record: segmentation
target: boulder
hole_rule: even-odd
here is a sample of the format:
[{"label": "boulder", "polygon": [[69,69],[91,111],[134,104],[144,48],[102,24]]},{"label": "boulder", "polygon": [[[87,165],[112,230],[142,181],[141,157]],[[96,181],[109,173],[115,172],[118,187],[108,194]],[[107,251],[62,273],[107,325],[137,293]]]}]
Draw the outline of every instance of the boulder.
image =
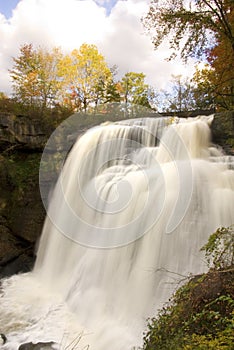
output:
[{"label": "boulder", "polygon": [[7,339],[5,335],[6,334],[1,333],[0,336],[0,345],[4,345],[6,343]]},{"label": "boulder", "polygon": [[52,346],[56,343],[52,342],[44,342],[46,343],[40,342],[35,344],[31,342],[23,344],[21,344],[18,349],[19,350],[51,350],[56,349]]}]

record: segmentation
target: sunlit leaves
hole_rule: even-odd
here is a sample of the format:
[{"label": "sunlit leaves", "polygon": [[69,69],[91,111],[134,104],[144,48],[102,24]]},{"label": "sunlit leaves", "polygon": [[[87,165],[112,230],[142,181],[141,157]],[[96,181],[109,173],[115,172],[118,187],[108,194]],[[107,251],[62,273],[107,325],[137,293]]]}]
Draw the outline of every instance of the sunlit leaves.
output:
[{"label": "sunlit leaves", "polygon": [[98,104],[100,100],[104,98],[104,92],[108,83],[112,77],[112,73],[105,60],[104,56],[100,54],[96,46],[94,45],[83,44],[79,50],[75,49],[70,54],[65,56],[61,61],[59,67],[59,73],[65,85],[65,91],[70,100],[77,109],[81,106],[86,110],[88,106],[92,103]]}]

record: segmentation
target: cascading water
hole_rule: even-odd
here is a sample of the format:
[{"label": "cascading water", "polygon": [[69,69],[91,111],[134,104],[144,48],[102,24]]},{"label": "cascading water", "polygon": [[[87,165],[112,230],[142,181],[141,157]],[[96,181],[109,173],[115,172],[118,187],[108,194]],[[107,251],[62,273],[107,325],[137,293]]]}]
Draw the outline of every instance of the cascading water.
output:
[{"label": "cascading water", "polygon": [[54,341],[59,344],[56,349],[84,349],[88,345],[95,350],[128,350],[141,345],[147,318],[154,315],[177,287],[183,277],[205,271],[206,267],[200,249],[218,227],[231,225],[234,221],[232,206],[234,198],[234,172],[231,168],[232,158],[226,162],[220,150],[210,145],[210,120],[202,117],[191,120],[174,120],[158,118],[136,119],[94,128],[89,131],[78,140],[69,154],[52,196],[39,247],[35,269],[30,273],[12,277],[3,281],[0,311],[0,330],[9,338],[3,349],[18,349],[19,344],[27,342]]}]

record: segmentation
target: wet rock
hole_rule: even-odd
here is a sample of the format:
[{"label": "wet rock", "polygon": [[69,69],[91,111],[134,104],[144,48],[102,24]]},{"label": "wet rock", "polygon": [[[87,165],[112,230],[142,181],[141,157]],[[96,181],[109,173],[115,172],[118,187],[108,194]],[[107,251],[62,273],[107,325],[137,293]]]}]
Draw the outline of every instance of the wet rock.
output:
[{"label": "wet rock", "polygon": [[7,277],[20,272],[27,272],[32,268],[35,258],[35,244],[39,238],[42,229],[45,216],[45,210],[40,195],[38,180],[38,167],[40,155],[36,158],[30,154],[23,155],[19,153],[15,153],[13,159],[0,156],[0,246],[0,277]]},{"label": "wet rock", "polygon": [[21,344],[18,349],[19,350],[51,350],[56,349],[52,346],[56,344],[53,342],[45,342],[47,343],[40,342],[35,344],[31,342],[23,344]]},{"label": "wet rock", "polygon": [[45,216],[45,210],[41,199],[38,181],[38,178],[35,178],[35,183],[29,183],[22,188],[22,195],[18,196],[16,200],[12,203],[11,212],[11,228],[14,233],[19,237],[31,243],[35,243],[39,236],[40,236]]},{"label": "wet rock", "polygon": [[20,272],[26,272],[30,270],[33,266],[34,260],[35,259],[34,254],[34,245],[15,236],[14,235],[8,226],[6,219],[0,216],[0,277],[7,277]]},{"label": "wet rock", "polygon": [[26,253],[23,253],[18,256],[12,260],[8,261],[5,265],[0,265],[0,278],[5,277],[9,277],[15,274],[22,273],[24,273],[32,270],[35,260],[35,254],[34,256],[32,252],[30,255]]},{"label": "wet rock", "polygon": [[0,345],[4,345],[5,344],[7,340],[6,336],[2,333],[0,333]]}]

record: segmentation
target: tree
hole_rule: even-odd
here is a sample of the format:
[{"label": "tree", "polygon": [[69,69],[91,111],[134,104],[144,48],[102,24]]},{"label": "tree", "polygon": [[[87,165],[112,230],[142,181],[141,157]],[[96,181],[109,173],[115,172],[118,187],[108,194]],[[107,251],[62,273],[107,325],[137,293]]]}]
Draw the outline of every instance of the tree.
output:
[{"label": "tree", "polygon": [[[214,88],[214,93],[217,106],[222,109],[234,109],[234,50],[232,50],[232,46],[230,41],[224,36],[220,36],[217,41],[217,45],[209,51],[208,60],[212,68],[210,76],[210,81]],[[229,15],[230,23],[232,23],[232,28],[234,33],[234,2],[233,4],[233,8]]]},{"label": "tree", "polygon": [[31,43],[28,45],[23,45],[20,49],[20,54],[17,58],[13,58],[14,64],[13,69],[9,71],[13,82],[13,86],[14,94],[19,101],[25,104],[33,105],[34,101],[38,97],[38,93],[36,87],[37,82],[36,79],[35,70],[37,69],[36,64],[36,54]]},{"label": "tree", "polygon": [[143,73],[129,72],[127,73],[126,73],[122,79],[119,84],[119,89],[122,99],[125,103],[129,103],[141,105],[146,107],[150,107],[149,101],[148,98],[148,93],[149,87],[145,82],[145,76]]},{"label": "tree", "polygon": [[209,49],[216,44],[217,40],[224,38],[230,43],[231,50],[234,51],[234,39],[233,16],[233,9],[234,5],[233,0],[196,0],[192,1],[180,0],[152,0],[150,6],[148,13],[143,20],[144,25],[152,35],[153,42],[156,48],[167,38],[169,38],[170,47],[173,51],[171,58],[173,58],[179,53],[185,62],[189,56],[196,57],[200,57],[205,54],[205,48]]},{"label": "tree", "polygon": [[191,85],[188,79],[182,80],[182,76],[180,75],[174,76],[176,75],[172,75],[173,80],[172,81],[172,97],[173,98],[169,99],[170,104],[169,109],[171,111],[180,112],[192,109],[194,108],[193,100],[192,91]]},{"label": "tree", "polygon": [[219,228],[210,236],[208,241],[201,249],[201,251],[205,251],[205,257],[209,267],[217,270],[229,268],[233,267],[234,263],[234,227],[233,225],[229,227],[223,227]]},{"label": "tree", "polygon": [[[216,107],[216,110],[232,110],[234,107],[234,52],[225,46],[228,44],[224,39],[223,41],[219,42],[216,47],[211,50],[208,58],[210,63],[201,68],[197,67],[195,73],[193,77],[193,82],[195,83],[196,87],[197,94],[200,95],[200,102],[204,105],[212,105]],[[203,94],[203,102],[201,98]]]},{"label": "tree", "polygon": [[204,109],[212,109],[217,105],[217,101],[215,95],[215,86],[212,82],[212,77],[214,73],[214,69],[207,63],[201,67],[197,64],[196,69],[192,79],[192,82],[194,86],[193,93],[197,108]]},{"label": "tree", "polygon": [[117,70],[118,68],[115,64],[112,68],[111,66],[111,71],[112,75],[110,79],[109,78],[106,86],[105,97],[105,103],[111,103],[115,102],[118,103],[121,101],[120,90],[121,92],[120,84],[118,81],[117,83],[115,78],[117,74]]},{"label": "tree", "polygon": [[183,79],[181,75],[172,75],[171,83],[167,90],[161,90],[158,99],[159,103],[158,105],[163,112],[180,112],[192,110],[197,108],[195,100],[194,91],[194,87],[189,78]]},{"label": "tree", "polygon": [[37,107],[43,111],[47,108],[51,107],[58,100],[61,90],[61,83],[58,78],[57,65],[62,56],[60,49],[54,47],[51,52],[41,48],[37,49],[34,49],[32,44],[26,44],[21,47],[19,56],[17,58],[13,58],[14,63],[13,68],[10,72],[11,77],[13,81],[13,88],[16,99],[23,104],[30,107],[30,108]]},{"label": "tree", "polygon": [[119,87],[118,83],[116,83],[112,78],[107,84],[105,94],[105,99],[104,103],[108,103],[117,102],[119,103],[121,100],[120,92],[119,91]]},{"label": "tree", "polygon": [[[170,60],[180,53],[181,57],[186,61],[190,57],[206,59],[210,66],[207,70],[202,69],[202,72],[196,72],[194,77],[197,85],[206,89],[204,97],[210,99],[211,96],[218,109],[232,109],[234,106],[234,7],[234,0],[196,0],[192,1],[180,0],[171,0],[167,1],[161,0],[152,0],[149,11],[144,20],[145,27],[151,32],[154,44],[156,49],[168,37],[172,53]],[[201,82],[197,81],[199,75],[201,78]],[[205,105],[208,102],[204,101]],[[206,81],[205,85],[202,83]]]},{"label": "tree", "polygon": [[38,77],[38,83],[41,93],[42,106],[45,108],[51,107],[60,101],[62,88],[63,88],[62,83],[58,76],[58,65],[63,56],[61,52],[60,48],[55,47],[50,51],[48,51],[40,48],[38,51],[38,58],[40,63],[40,67]]},{"label": "tree", "polygon": [[112,79],[112,74],[110,68],[109,69],[103,55],[99,53],[98,48],[94,45],[83,44],[78,50],[73,50],[71,54],[65,56],[60,63],[59,72],[66,88],[66,96],[71,99],[75,108],[79,110],[82,109],[86,111],[88,106],[91,104],[97,105],[104,100],[104,92],[108,83]]}]

